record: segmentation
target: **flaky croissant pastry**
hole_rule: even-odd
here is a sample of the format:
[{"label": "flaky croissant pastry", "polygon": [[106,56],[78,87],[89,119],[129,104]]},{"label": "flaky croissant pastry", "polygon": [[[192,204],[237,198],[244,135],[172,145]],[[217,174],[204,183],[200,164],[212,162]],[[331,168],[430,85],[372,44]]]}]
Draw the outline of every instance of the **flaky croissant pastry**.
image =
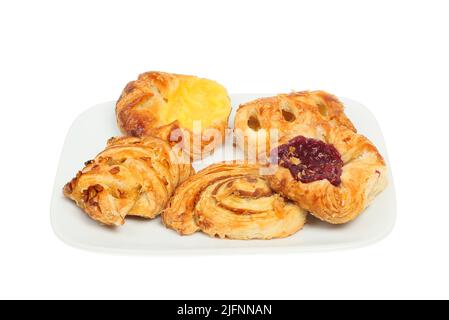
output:
[{"label": "flaky croissant pastry", "polygon": [[123,225],[126,216],[137,216],[151,219],[156,217],[166,206],[176,187],[190,176],[193,170],[189,163],[182,163],[178,155],[174,153],[167,142],[157,137],[136,138],[132,137],[123,137],[119,138],[112,138],[108,143],[106,149],[93,160],[87,162],[85,168],[77,174],[75,178],[64,187],[64,195],[71,199],[93,219],[103,224],[113,226]]},{"label": "flaky croissant pastry", "polygon": [[269,185],[279,193],[292,200],[318,218],[324,221],[334,224],[343,224],[356,218],[374,199],[387,185],[387,170],[384,160],[374,145],[365,137],[356,133],[344,126],[332,126],[325,122],[311,124],[306,130],[299,130],[294,133],[299,135],[276,148],[272,151],[272,162],[279,164],[273,175],[268,176]]},{"label": "flaky croissant pastry", "polygon": [[166,210],[162,214],[162,220],[165,225],[183,235],[188,235],[200,230],[211,236],[233,239],[267,239],[287,237],[298,231],[304,226],[306,219],[306,214],[304,210],[272,191],[264,177],[260,176],[258,166],[234,163],[220,163],[211,166],[190,177],[178,187]]},{"label": "flaky croissant pastry", "polygon": [[231,104],[226,89],[215,81],[190,76],[159,72],[147,72],[139,76],[137,80],[130,82],[124,89],[116,105],[116,112],[118,124],[124,134],[139,137],[151,135],[151,130],[173,123],[177,123],[183,133],[183,148],[194,159],[213,150],[217,145],[222,143],[228,123],[229,115],[231,111]]},{"label": "flaky croissant pastry", "polygon": [[344,106],[336,97],[323,91],[315,91],[311,92],[305,91],[303,92],[295,92],[288,94],[281,94],[277,96],[257,99],[246,103],[240,106],[235,117],[235,124],[237,139],[237,143],[246,153],[252,153],[258,156],[266,154],[277,145],[277,141],[286,137],[293,137],[295,132],[302,131],[307,131],[308,123],[315,122],[326,121],[330,124],[336,126],[342,125],[355,132],[355,128],[344,112]]}]

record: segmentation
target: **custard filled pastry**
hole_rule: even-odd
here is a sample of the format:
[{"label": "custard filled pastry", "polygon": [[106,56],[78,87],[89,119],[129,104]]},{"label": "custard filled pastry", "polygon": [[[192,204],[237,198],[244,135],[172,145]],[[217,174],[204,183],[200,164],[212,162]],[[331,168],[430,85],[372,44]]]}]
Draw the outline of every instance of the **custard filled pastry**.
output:
[{"label": "custard filled pastry", "polygon": [[336,97],[323,91],[318,91],[310,92],[306,91],[304,92],[296,92],[288,94],[281,94],[273,97],[261,98],[246,103],[240,106],[235,117],[235,123],[237,143],[248,155],[257,157],[268,155],[269,151],[277,145],[277,141],[287,136],[294,137],[294,132],[301,131],[307,131],[309,123],[316,123],[321,121],[325,121],[334,126],[345,126],[350,130],[356,132],[355,128],[344,112],[344,106]]},{"label": "custard filled pastry", "polygon": [[176,187],[185,180],[193,173],[193,169],[189,163],[181,163],[179,155],[174,153],[167,142],[156,137],[137,138],[133,137],[123,137],[121,138],[112,138],[108,143],[106,149],[93,160],[86,162],[85,168],[77,174],[75,178],[64,187],[64,195],[71,199],[93,219],[105,225],[114,226],[122,225],[126,216],[136,216],[151,219],[159,215],[166,206]]},{"label": "custard filled pastry", "polygon": [[373,144],[365,137],[356,133],[344,126],[333,126],[326,122],[312,124],[305,130],[295,131],[296,137],[287,141],[271,151],[271,163],[277,165],[275,172],[268,179],[271,187],[284,196],[292,200],[318,218],[324,221],[334,224],[343,224],[356,218],[374,199],[387,185],[387,169],[383,158]]},{"label": "custard filled pastry", "polygon": [[210,166],[187,179],[183,184],[178,187],[167,208],[162,214],[163,224],[183,235],[188,235],[198,231],[202,231],[212,237],[235,239],[267,239],[287,237],[293,234],[302,228],[306,221],[306,214],[303,209],[282,197],[270,188],[265,178],[259,175],[259,167],[245,164],[234,163],[221,163]]},{"label": "custard filled pastry", "polygon": [[217,145],[222,143],[225,134],[225,130],[228,126],[228,120],[231,109],[230,99],[225,88],[221,85],[214,81],[193,76],[182,75],[159,72],[147,72],[139,76],[137,80],[130,82],[125,88],[116,105],[116,113],[118,124],[124,134],[139,137],[151,135],[152,130],[175,122],[182,130],[183,148],[193,159],[212,151]]}]

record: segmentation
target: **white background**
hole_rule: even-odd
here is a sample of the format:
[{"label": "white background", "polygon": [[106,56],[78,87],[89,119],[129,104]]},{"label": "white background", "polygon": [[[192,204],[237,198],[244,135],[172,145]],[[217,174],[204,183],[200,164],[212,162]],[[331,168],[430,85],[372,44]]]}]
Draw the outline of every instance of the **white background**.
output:
[{"label": "white background", "polygon": [[[1,1],[0,6],[0,126],[2,141],[0,163],[0,298],[280,298],[448,298],[449,272],[448,148],[449,70],[449,7],[447,1],[191,1]],[[372,110],[384,131],[397,190],[399,216],[393,233],[380,243],[356,250],[309,254],[193,257],[126,257],[85,252],[67,246],[56,238],[50,226],[49,205],[57,163],[66,132],[77,115],[93,104],[116,99],[126,82],[147,70],[160,70],[204,76],[221,81],[231,93],[276,92],[307,89],[322,89],[360,101]]]}]

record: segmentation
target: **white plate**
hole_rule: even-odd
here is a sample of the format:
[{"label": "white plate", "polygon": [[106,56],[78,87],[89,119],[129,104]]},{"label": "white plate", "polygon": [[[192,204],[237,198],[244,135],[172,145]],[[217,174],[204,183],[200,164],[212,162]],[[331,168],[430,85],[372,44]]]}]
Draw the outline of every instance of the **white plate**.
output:
[{"label": "white plate", "polygon": [[[69,200],[63,197],[62,188],[82,167],[84,162],[92,158],[104,148],[108,138],[119,135],[114,112],[115,102],[108,102],[91,107],[77,118],[70,129],[64,145],[56,178],[51,207],[51,217],[53,228],[58,237],[69,245],[90,250],[120,253],[159,254],[243,253],[262,252],[272,253],[279,252],[293,252],[329,250],[364,246],[379,241],[390,233],[394,225],[396,214],[396,204],[394,187],[389,165],[390,179],[389,186],[361,216],[353,222],[340,226],[333,226],[311,218],[303,230],[288,238],[272,240],[257,240],[245,241],[213,239],[201,233],[182,237],[173,231],[165,228],[159,218],[149,221],[138,219],[127,219],[124,226],[114,229],[104,227],[92,220]],[[359,131],[373,141],[388,162],[387,152],[379,125],[371,112],[361,104],[349,99],[342,99],[346,106],[346,112]],[[232,122],[236,108],[239,104],[265,95],[255,95],[242,94],[231,96],[234,108],[230,118]],[[200,169],[214,162],[224,160],[222,154],[219,153],[201,163],[195,163],[195,169]]]}]

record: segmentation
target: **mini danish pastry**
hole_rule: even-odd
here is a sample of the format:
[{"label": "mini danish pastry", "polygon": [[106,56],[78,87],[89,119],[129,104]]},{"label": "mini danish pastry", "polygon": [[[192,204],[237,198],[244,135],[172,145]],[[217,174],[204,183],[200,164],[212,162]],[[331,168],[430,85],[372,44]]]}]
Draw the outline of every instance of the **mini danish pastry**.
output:
[{"label": "mini danish pastry", "polygon": [[64,187],[64,195],[71,199],[93,219],[103,224],[113,226],[123,225],[126,216],[137,216],[150,219],[155,218],[166,206],[176,187],[190,176],[193,170],[190,163],[181,163],[178,155],[174,154],[167,142],[156,137],[137,138],[133,137],[123,137],[119,138],[112,138],[108,143],[106,149],[93,160],[87,162],[85,168],[77,174],[75,178]]},{"label": "mini danish pastry", "polygon": [[323,91],[317,91],[311,92],[305,91],[286,94],[282,94],[272,97],[262,98],[248,102],[240,106],[235,117],[235,124],[237,139],[237,143],[245,152],[245,154],[251,153],[256,156],[265,155],[274,147],[277,145],[277,141],[287,136],[293,137],[295,132],[308,130],[308,123],[325,121],[335,126],[342,125],[355,132],[356,130],[351,122],[344,113],[344,106],[336,97]]},{"label": "mini danish pastry", "polygon": [[271,189],[265,178],[259,175],[259,167],[245,164],[233,163],[220,163],[211,166],[188,178],[176,191],[167,208],[162,214],[163,221],[166,226],[175,230],[182,235],[188,235],[200,230],[213,237],[236,239],[267,239],[287,237],[293,234],[302,228],[306,221],[306,212],[298,206],[285,199]]},{"label": "mini danish pastry", "polygon": [[230,99],[225,88],[221,85],[214,81],[193,76],[182,75],[159,72],[147,72],[139,76],[137,80],[130,82],[125,88],[116,105],[116,112],[118,124],[124,134],[139,137],[150,135],[152,130],[175,122],[183,130],[183,147],[191,156],[196,158],[214,149],[217,145],[222,143],[228,123],[231,106]]},{"label": "mini danish pastry", "polygon": [[387,170],[384,160],[374,145],[365,137],[356,133],[344,126],[333,126],[326,122],[312,123],[304,130],[299,130],[295,132],[297,136],[272,150],[271,156],[272,164],[279,164],[273,175],[267,177],[271,187],[284,196],[292,200],[317,218],[333,224],[343,224],[356,218],[374,199],[374,198],[387,187]]}]

